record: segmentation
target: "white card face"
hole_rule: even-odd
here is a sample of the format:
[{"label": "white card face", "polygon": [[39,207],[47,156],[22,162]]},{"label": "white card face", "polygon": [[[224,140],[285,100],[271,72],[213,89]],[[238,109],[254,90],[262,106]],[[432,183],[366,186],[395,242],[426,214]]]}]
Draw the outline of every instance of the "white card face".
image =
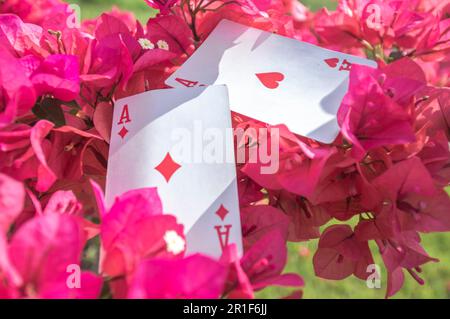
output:
[{"label": "white card face", "polygon": [[157,186],[163,205],[164,212],[176,216],[179,222],[184,224],[187,243],[187,253],[203,253],[217,258],[221,255],[223,247],[234,242],[242,254],[242,241],[232,131],[227,86],[196,87],[149,91],[117,101],[114,109],[107,177],[106,198],[108,206],[113,203],[116,196],[132,189]]},{"label": "white card face", "polygon": [[376,63],[373,61],[325,49],[306,43],[242,25],[223,19],[202,45],[165,83],[173,87],[219,84],[226,84],[229,90],[231,110],[272,125],[285,124],[295,133],[326,143],[332,143],[340,131],[335,116],[348,87],[349,68],[355,63],[376,67]]}]

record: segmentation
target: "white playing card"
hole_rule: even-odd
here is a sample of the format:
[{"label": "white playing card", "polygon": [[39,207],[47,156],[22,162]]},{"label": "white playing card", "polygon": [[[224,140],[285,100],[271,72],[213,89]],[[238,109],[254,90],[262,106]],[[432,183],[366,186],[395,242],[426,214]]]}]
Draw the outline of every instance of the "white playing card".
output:
[{"label": "white playing card", "polygon": [[215,257],[219,257],[225,245],[235,243],[242,253],[242,241],[234,155],[233,139],[227,87],[222,85],[189,89],[184,88],[150,91],[117,101],[114,109],[107,177],[106,200],[110,206],[113,202],[115,197],[131,189],[147,187],[156,187],[162,200],[164,212],[176,216],[179,222],[184,224],[187,241],[187,253],[203,253]]},{"label": "white playing card", "polygon": [[376,63],[369,60],[325,49],[306,43],[242,25],[223,19],[202,45],[165,83],[173,87],[224,84],[228,85],[231,110],[270,124],[285,124],[295,133],[326,143],[331,143],[336,137],[339,131],[336,114],[342,100],[348,88],[348,78],[350,65],[355,63],[376,67]]}]

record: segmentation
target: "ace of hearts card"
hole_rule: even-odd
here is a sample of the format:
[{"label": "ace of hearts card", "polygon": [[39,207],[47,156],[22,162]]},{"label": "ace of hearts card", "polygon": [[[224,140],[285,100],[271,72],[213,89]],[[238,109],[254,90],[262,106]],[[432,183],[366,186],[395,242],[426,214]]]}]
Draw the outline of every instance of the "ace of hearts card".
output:
[{"label": "ace of hearts card", "polygon": [[314,45],[267,32],[226,20],[222,20],[205,41],[183,65],[165,82],[172,87],[191,87],[216,84],[226,84],[229,90],[231,110],[269,124],[286,124],[292,132],[325,143],[332,143],[339,132],[336,116],[337,111],[348,88],[349,71],[353,63],[376,67],[376,63],[370,60],[318,47]]}]

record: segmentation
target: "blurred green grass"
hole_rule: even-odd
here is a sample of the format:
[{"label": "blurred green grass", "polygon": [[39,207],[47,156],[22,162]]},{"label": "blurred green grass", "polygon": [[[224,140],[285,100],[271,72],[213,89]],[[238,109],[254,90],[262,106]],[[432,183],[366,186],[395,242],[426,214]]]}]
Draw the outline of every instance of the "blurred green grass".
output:
[{"label": "blurred green grass", "polygon": [[[132,11],[139,20],[146,22],[152,14],[152,11],[144,0],[69,0],[66,2],[70,3],[79,4],[81,9],[81,14],[83,19],[88,19],[96,17],[103,12],[108,11],[114,6],[117,6],[118,8]],[[336,7],[336,2],[328,0],[303,0],[302,2],[312,10],[316,10],[324,6],[331,8],[329,9]]]},{"label": "blurred green grass", "polygon": [[[324,280],[315,276],[312,261],[313,256],[317,246],[317,239],[306,243],[289,243],[289,259],[286,272],[295,272],[300,274],[304,277],[306,284],[304,291],[304,298],[336,298],[340,299],[351,298],[383,298],[386,286],[386,273],[382,267],[382,282],[381,289],[369,289],[364,281],[351,277],[341,281]],[[418,285],[409,275],[405,273],[405,286],[394,298],[450,298],[450,255],[448,251],[450,244],[450,234],[432,234],[423,236],[423,245],[431,256],[439,258],[442,262],[435,264],[428,264],[423,267],[423,271],[421,275],[426,282],[425,286]],[[103,12],[111,9],[114,5],[122,9],[132,11],[138,19],[144,22],[152,15],[153,11],[145,4],[144,0],[70,0],[69,3],[76,3],[80,5],[83,19],[96,17]],[[312,10],[316,10],[324,6],[333,9],[336,5],[336,1],[324,0],[303,0],[302,2]],[[285,289],[275,288],[268,288],[256,295],[262,298],[275,298],[286,295],[289,291]],[[375,261],[382,266],[381,261],[379,256],[375,255]],[[300,250],[309,252],[309,254],[299,255]],[[372,247],[375,253],[377,248]]]},{"label": "blurred green grass", "polygon": [[79,5],[81,9],[81,15],[82,19],[90,19],[99,16],[102,12],[109,11],[114,5],[121,9],[126,10],[132,11],[139,20],[146,22],[153,12],[145,2],[144,0],[66,0],[66,2]]},{"label": "blurred green grass", "polygon": [[[382,278],[380,289],[371,289],[366,286],[366,282],[359,279],[353,276],[340,281],[334,281],[322,279],[315,276],[313,266],[313,256],[317,246],[317,239],[312,241],[303,243],[289,243],[288,247],[289,251],[289,259],[285,272],[293,272],[302,275],[306,283],[304,289],[304,293],[303,298],[314,299],[326,298],[341,299],[345,299],[374,298],[379,299],[384,298],[386,286],[386,272],[380,257],[377,252],[375,245],[371,245],[372,250],[376,264],[380,265]],[[422,236],[422,240],[423,246],[431,256],[441,259],[439,263],[429,263],[423,266],[423,271],[420,275],[425,281],[425,286],[420,286],[405,270],[405,284],[400,292],[394,296],[394,298],[405,299],[411,298],[418,299],[436,298],[441,299],[450,298],[450,255],[447,250],[450,244],[450,234],[436,233]],[[270,287],[258,293],[257,296],[261,298],[276,298],[286,296],[290,290],[274,287]],[[304,254],[299,254],[301,250]]]}]

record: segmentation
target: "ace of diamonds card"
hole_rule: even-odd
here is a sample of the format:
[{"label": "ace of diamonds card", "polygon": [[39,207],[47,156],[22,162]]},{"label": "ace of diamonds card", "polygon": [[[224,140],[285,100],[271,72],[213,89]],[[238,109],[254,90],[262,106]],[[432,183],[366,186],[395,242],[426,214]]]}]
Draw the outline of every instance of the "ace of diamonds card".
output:
[{"label": "ace of diamonds card", "polygon": [[190,89],[184,88],[149,91],[138,95],[125,98],[116,102],[114,109],[107,177],[106,198],[108,205],[112,204],[115,197],[131,189],[150,187],[156,187],[161,198],[164,212],[176,216],[179,222],[184,225],[187,243],[187,254],[198,252],[219,258],[225,245],[234,243],[242,253],[242,243],[237,185],[234,158],[234,148],[227,88],[223,85]]}]

